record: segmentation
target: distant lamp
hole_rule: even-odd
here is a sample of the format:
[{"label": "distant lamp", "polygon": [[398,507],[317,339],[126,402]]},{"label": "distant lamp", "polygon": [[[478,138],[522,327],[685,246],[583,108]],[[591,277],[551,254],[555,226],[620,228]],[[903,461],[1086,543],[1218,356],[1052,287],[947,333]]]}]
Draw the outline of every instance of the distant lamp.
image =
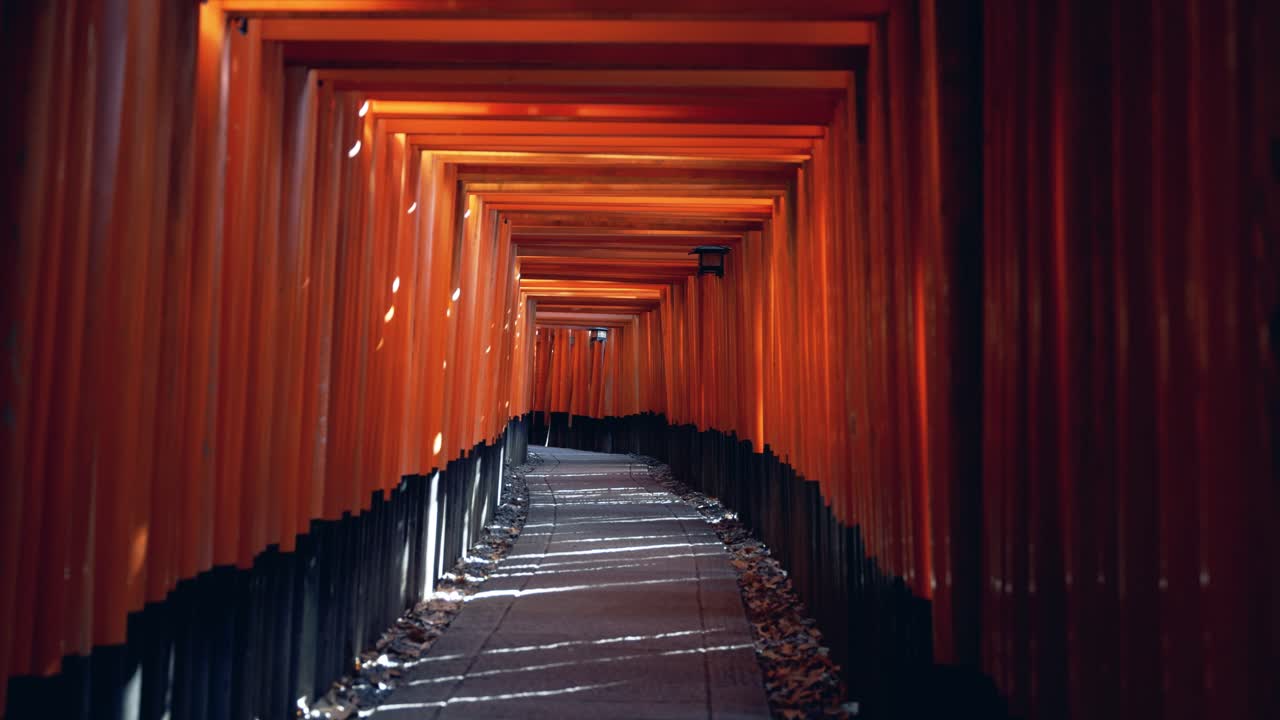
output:
[{"label": "distant lamp", "polygon": [[719,245],[706,245],[696,247],[689,253],[699,255],[699,263],[698,272],[699,276],[706,274],[713,274],[719,277],[724,277],[724,256],[730,251],[730,247]]},{"label": "distant lamp", "polygon": [[608,332],[607,328],[599,327],[594,327],[589,329],[589,338],[592,343],[598,342],[602,343],[607,340]]}]

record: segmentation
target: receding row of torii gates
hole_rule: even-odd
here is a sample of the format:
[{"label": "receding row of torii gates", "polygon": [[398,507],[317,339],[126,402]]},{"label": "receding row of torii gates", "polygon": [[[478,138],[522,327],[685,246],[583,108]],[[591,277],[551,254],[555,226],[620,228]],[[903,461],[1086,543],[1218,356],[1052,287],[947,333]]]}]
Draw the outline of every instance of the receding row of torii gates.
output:
[{"label": "receding row of torii gates", "polygon": [[[1258,0],[1110,3],[1103,0],[649,0],[203,0],[54,0],[6,5],[0,38],[10,100],[0,122],[0,327],[0,698],[5,718],[293,718],[300,698],[321,698],[404,612],[426,599],[483,534],[530,445],[653,457],[735,514],[777,557],[822,635],[861,718],[927,715],[918,698],[1024,718],[1280,718],[1280,536],[1270,528],[1280,497],[1280,53],[1280,3]],[[479,709],[448,696],[418,709],[445,716]],[[660,713],[639,702],[595,714]]]}]

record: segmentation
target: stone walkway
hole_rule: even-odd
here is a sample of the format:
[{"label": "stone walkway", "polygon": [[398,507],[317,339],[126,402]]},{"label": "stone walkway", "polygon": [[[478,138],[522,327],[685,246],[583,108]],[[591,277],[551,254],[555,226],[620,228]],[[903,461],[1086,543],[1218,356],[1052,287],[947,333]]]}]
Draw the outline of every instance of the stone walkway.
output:
[{"label": "stone walkway", "polygon": [[423,659],[405,671],[397,689],[372,715],[381,719],[448,718],[768,718],[769,711],[733,571],[721,542],[696,512],[655,484],[645,466],[623,456],[550,448],[530,448],[545,461],[527,476],[531,504],[525,527],[511,551]]}]

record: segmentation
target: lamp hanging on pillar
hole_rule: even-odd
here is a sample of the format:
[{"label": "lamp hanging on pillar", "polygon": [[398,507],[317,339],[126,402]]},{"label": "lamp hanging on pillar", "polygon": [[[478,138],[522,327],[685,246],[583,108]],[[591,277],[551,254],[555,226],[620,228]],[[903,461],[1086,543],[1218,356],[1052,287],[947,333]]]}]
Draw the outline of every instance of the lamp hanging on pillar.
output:
[{"label": "lamp hanging on pillar", "polygon": [[713,274],[719,277],[724,277],[724,257],[730,250],[729,246],[717,245],[702,245],[694,248],[689,254],[697,254],[699,258],[698,275]]},{"label": "lamp hanging on pillar", "polygon": [[589,338],[592,343],[598,342],[602,343],[607,340],[608,333],[608,329],[603,327],[594,327],[589,329]]}]

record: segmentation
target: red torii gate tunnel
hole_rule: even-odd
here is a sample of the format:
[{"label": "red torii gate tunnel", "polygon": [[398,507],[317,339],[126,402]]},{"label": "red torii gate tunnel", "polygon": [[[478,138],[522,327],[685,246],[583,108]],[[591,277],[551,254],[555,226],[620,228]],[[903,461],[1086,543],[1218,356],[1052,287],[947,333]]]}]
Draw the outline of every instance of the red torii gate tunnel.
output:
[{"label": "red torii gate tunnel", "polygon": [[[7,74],[0,257],[0,671],[10,717],[117,717],[125,686],[141,681],[143,717],[282,717],[296,697],[326,686],[481,530],[456,523],[430,558],[405,534],[432,504],[451,514],[495,493],[502,463],[523,460],[530,431],[542,443],[654,455],[743,514],[785,562],[869,716],[894,716],[898,693],[928,691],[941,668],[994,685],[1015,715],[1030,718],[1280,718],[1280,596],[1277,339],[1280,322],[1280,4],[1266,0],[958,0],[648,0],[179,0],[56,0],[5,4],[0,43]],[[695,245],[727,245],[724,276],[698,275]],[[320,581],[334,573],[362,579],[358,601]],[[404,563],[373,562],[370,547],[405,548]],[[277,671],[236,657],[296,657]]]}]

